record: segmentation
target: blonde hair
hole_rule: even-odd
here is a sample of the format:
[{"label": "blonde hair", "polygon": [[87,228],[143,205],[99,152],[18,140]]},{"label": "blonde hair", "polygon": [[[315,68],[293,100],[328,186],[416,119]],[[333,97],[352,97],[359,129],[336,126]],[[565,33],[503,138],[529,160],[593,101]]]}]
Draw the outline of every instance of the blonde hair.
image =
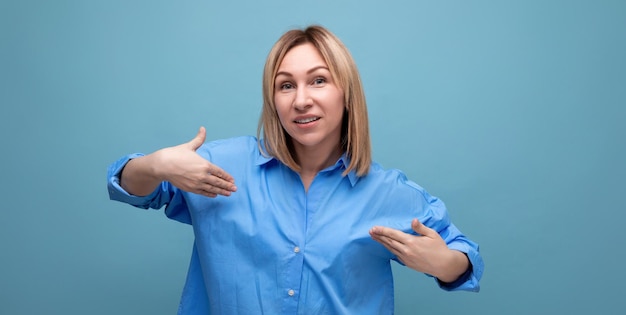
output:
[{"label": "blonde hair", "polygon": [[333,79],[342,90],[344,94],[345,108],[341,136],[341,147],[351,161],[344,172],[343,176],[354,170],[359,177],[368,174],[371,161],[371,148],[366,101],[357,67],[349,51],[337,37],[322,26],[313,25],[301,30],[297,29],[291,30],[282,35],[272,48],[266,60],[263,76],[263,106],[257,130],[257,138],[263,132],[263,147],[261,151],[276,158],[295,171],[300,172],[300,167],[294,158],[291,148],[291,138],[282,127],[276,109],[274,100],[276,72],[287,52],[294,47],[306,43],[311,43],[320,53],[327,64]]}]

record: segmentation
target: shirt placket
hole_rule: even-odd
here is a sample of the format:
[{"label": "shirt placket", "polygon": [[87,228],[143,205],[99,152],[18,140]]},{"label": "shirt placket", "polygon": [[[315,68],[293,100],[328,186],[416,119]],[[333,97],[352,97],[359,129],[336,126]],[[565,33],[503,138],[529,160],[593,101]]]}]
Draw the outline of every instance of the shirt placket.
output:
[{"label": "shirt placket", "polygon": [[[284,274],[285,278],[281,289],[283,297],[282,310],[282,314],[296,314],[301,296],[301,285],[304,259],[304,255],[306,228],[306,214],[308,211],[309,201],[303,189],[300,194],[289,196],[292,198],[297,198],[295,204],[297,208],[293,210],[293,214],[297,223],[292,227],[291,234],[288,240],[289,244],[285,247],[287,251],[287,264]],[[300,184],[300,179],[298,175],[294,173],[295,184]],[[291,194],[294,191],[290,190]]]}]

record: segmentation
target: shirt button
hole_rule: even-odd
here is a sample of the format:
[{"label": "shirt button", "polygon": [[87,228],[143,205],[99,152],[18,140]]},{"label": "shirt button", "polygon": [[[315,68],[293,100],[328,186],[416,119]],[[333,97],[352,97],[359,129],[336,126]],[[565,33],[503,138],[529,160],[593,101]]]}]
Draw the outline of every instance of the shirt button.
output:
[{"label": "shirt button", "polygon": [[300,248],[296,246],[294,249],[295,254],[296,253],[299,253],[300,252]]},{"label": "shirt button", "polygon": [[288,293],[289,296],[294,296],[295,293],[294,290],[289,290]]}]

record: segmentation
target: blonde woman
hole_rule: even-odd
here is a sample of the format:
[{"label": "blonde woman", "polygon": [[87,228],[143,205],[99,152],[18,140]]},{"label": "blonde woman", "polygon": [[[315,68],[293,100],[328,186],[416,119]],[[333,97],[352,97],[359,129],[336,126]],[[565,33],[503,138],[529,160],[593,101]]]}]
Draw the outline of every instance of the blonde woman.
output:
[{"label": "blonde woman", "polygon": [[143,208],[165,208],[165,214],[170,218],[193,226],[196,241],[178,314],[394,314],[392,260],[433,277],[442,289],[478,291],[483,267],[477,244],[468,239],[451,223],[444,204],[397,170],[385,170],[372,161],[366,103],[357,68],[348,50],[336,36],[321,26],[311,26],[303,30],[290,30],[280,38],[269,53],[263,74],[263,108],[256,137],[246,136],[205,143],[206,131],[202,127],[191,142],[159,150],[149,155],[135,154],[126,156],[111,165],[108,172],[110,198]]}]

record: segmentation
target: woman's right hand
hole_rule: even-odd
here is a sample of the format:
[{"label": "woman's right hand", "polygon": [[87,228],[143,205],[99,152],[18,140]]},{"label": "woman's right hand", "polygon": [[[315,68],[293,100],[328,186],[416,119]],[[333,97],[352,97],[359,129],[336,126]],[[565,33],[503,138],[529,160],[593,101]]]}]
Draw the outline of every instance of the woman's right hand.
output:
[{"label": "woman's right hand", "polygon": [[139,195],[146,195],[150,193],[163,181],[168,181],[173,185],[185,191],[214,198],[218,195],[228,196],[237,190],[232,176],[220,168],[200,156],[196,151],[204,142],[206,137],[206,129],[202,126],[196,136],[189,142],[159,150],[151,154],[129,161],[122,173],[121,184],[129,193]]},{"label": "woman's right hand", "polygon": [[237,190],[232,176],[214,164],[201,157],[196,151],[204,142],[206,138],[206,131],[204,127],[201,127],[196,136],[190,141],[177,146],[162,149],[153,153],[156,162],[159,168],[155,168],[155,174],[162,179],[185,191],[212,197],[219,195],[229,196],[233,192]]}]

